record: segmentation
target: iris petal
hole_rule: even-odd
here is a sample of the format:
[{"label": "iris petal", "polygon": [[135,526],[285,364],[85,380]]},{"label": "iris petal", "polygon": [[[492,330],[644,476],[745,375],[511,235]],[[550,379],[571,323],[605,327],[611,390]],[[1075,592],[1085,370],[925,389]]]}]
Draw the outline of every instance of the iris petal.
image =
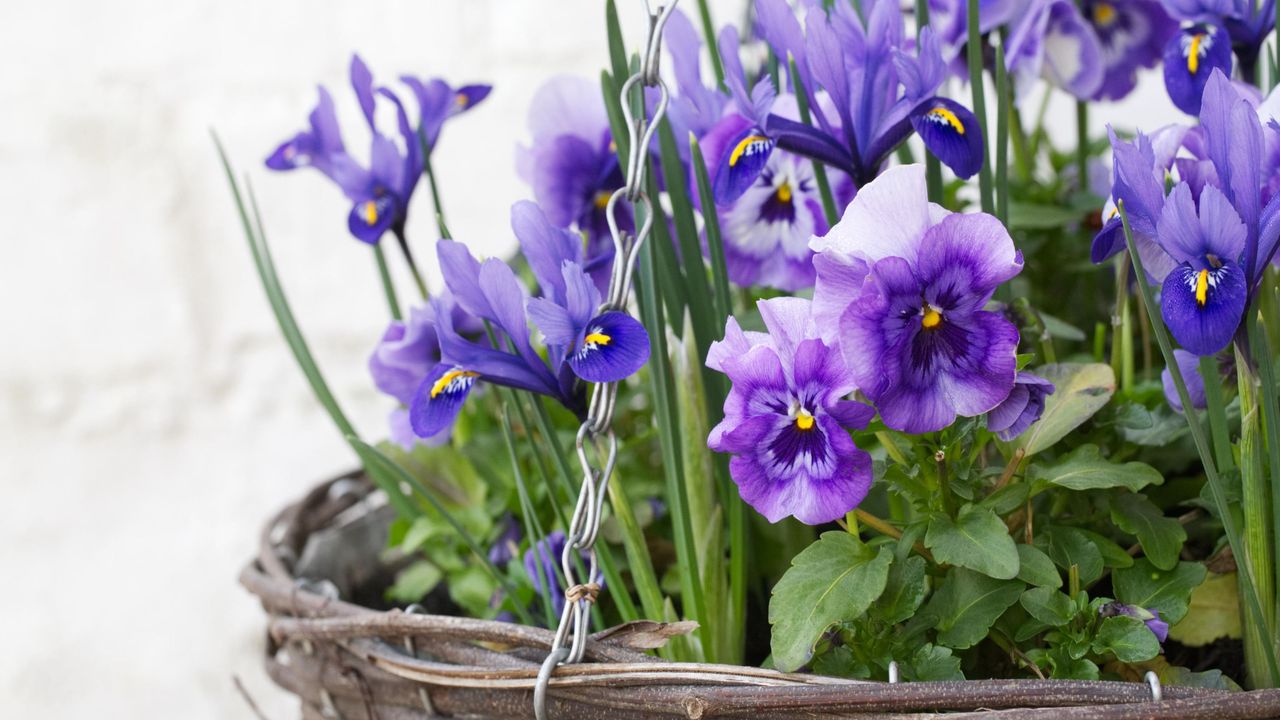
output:
[{"label": "iris petal", "polygon": [[1228,263],[1219,268],[1209,269],[1194,268],[1185,264],[1176,268],[1165,278],[1161,293],[1162,315],[1174,338],[1189,352],[1202,356],[1214,354],[1227,346],[1236,332],[1245,308],[1247,290],[1243,270],[1236,263]]},{"label": "iris petal", "polygon": [[1201,99],[1205,86],[1215,67],[1229,77],[1232,66],[1231,44],[1226,31],[1214,25],[1198,24],[1183,29],[1169,40],[1164,51],[1164,76],[1167,91],[1174,104],[1182,111],[1192,115],[1199,115]]},{"label": "iris petal", "polygon": [[726,155],[721,159],[714,182],[714,193],[718,203],[730,203],[742,195],[754,182],[764,168],[774,147],[774,141],[759,128],[752,126],[739,133],[727,147]]},{"label": "iris petal", "polygon": [[589,322],[577,347],[569,354],[568,362],[576,375],[586,381],[596,383],[619,381],[635,373],[648,361],[650,349],[647,332],[639,322],[625,313],[611,311],[598,316]]},{"label": "iris petal", "polygon": [[410,407],[410,421],[415,434],[422,438],[430,437],[452,426],[479,374],[448,363],[439,363],[427,376],[419,388]]},{"label": "iris petal", "polygon": [[353,206],[348,218],[348,226],[351,233],[360,241],[370,244],[378,243],[383,233],[387,231],[398,214],[399,202],[392,194],[386,193],[374,197],[358,200]]},{"label": "iris petal", "polygon": [[975,116],[965,107],[946,98],[937,97],[929,100],[917,107],[911,118],[912,125],[921,138],[927,149],[962,178],[969,178],[981,169],[984,157],[984,147],[980,130]]}]

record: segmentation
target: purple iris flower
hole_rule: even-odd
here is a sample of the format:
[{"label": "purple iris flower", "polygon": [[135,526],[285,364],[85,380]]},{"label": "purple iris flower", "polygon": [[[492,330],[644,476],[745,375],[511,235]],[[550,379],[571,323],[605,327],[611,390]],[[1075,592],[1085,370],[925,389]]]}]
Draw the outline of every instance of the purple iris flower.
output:
[{"label": "purple iris flower", "polygon": [[856,447],[848,431],[863,429],[875,413],[867,404],[845,399],[856,386],[837,349],[820,340],[807,299],[775,298],[757,303],[769,332],[743,332],[733,317],[728,320],[725,339],[712,344],[706,365],[727,375],[733,386],[724,404],[724,418],[711,432],[707,444],[713,450],[732,454],[729,470],[744,500],[773,523],[789,515],[811,525],[831,522],[855,508],[865,496],[872,482],[870,454]]},{"label": "purple iris flower", "polygon": [[1274,27],[1275,19],[1275,0],[1264,0],[1260,3],[1255,0],[1163,0],[1164,6],[1173,17],[1185,21],[1221,27],[1226,30],[1230,40],[1230,45],[1240,63],[1241,72],[1246,82],[1252,84],[1256,65],[1263,42]]},{"label": "purple iris flower", "polygon": [[[560,76],[550,80],[537,91],[531,104],[528,119],[531,145],[517,148],[517,171],[531,187],[534,198],[555,226],[574,229],[588,236],[588,271],[594,274],[602,266],[605,274],[614,254],[605,212],[610,195],[623,184],[624,178],[616,157],[610,127],[598,84],[582,77]],[[619,228],[630,230],[634,224],[625,203],[621,203],[616,210]]]},{"label": "purple iris flower", "polygon": [[1229,344],[1267,264],[1273,260],[1280,231],[1280,200],[1262,204],[1264,137],[1276,129],[1264,128],[1250,98],[1239,93],[1221,71],[1215,71],[1205,85],[1198,132],[1186,134],[1182,143],[1193,146],[1193,158],[1175,162],[1181,178],[1167,197],[1151,141],[1141,136],[1132,144],[1113,139],[1115,165],[1113,195],[1124,203],[1136,236],[1156,245],[1168,260],[1160,266],[1146,268],[1154,280],[1162,283],[1161,303],[1164,320],[1181,346],[1196,355],[1212,355]]},{"label": "purple iris flower", "polygon": [[1215,69],[1229,76],[1232,68],[1232,54],[1228,33],[1216,24],[1196,23],[1180,30],[1168,40],[1164,53],[1164,76],[1166,88],[1171,100],[1182,111],[1192,115],[1199,115],[1204,88]]},{"label": "purple iris flower", "polygon": [[[387,230],[402,236],[407,216],[408,205],[424,166],[422,138],[433,146],[445,119],[473,106],[487,95],[489,87],[478,85],[467,86],[454,93],[441,79],[424,82],[412,77],[402,78],[419,100],[420,117],[416,129],[411,123],[400,99],[389,88],[375,87],[372,74],[359,55],[353,55],[350,68],[350,81],[372,135],[369,166],[365,167],[350,156],[343,143],[331,96],[325,88],[319,87],[319,102],[310,116],[310,127],[281,144],[266,160],[267,168],[280,171],[312,166],[331,179],[353,203],[348,218],[348,227],[353,236],[366,243],[376,244]],[[399,143],[382,133],[375,122],[377,97],[390,101],[394,107],[398,123]]]},{"label": "purple iris flower", "polygon": [[1072,0],[1032,0],[1021,13],[1011,29],[1006,50],[1006,66],[1012,77],[1019,96],[1024,95],[1028,87],[1040,77],[1080,99],[1091,99],[1101,90],[1105,72],[1102,44],[1094,28]]},{"label": "purple iris flower", "polygon": [[1098,615],[1104,618],[1118,616],[1126,616],[1136,618],[1143,621],[1150,631],[1157,637],[1158,641],[1162,644],[1167,640],[1169,624],[1161,619],[1158,611],[1114,601],[1101,606],[1098,611]]},{"label": "purple iris flower", "polygon": [[[392,411],[389,418],[391,439],[406,449],[411,449],[418,440],[411,428],[407,409],[423,380],[439,360],[439,345],[436,337],[435,318],[436,306],[411,307],[407,320],[392,320],[368,361],[368,367],[376,387],[382,392],[396,399],[402,406]],[[441,434],[432,439],[436,442],[445,442],[449,434]],[[444,303],[440,303],[441,309],[448,306]]]},{"label": "purple iris flower", "polygon": [[1056,390],[1054,384],[1032,373],[1023,371],[1017,373],[1014,386],[1008,397],[987,414],[987,428],[996,434],[999,439],[1008,442],[1020,435],[1040,418],[1044,410],[1047,396],[1052,394]]},{"label": "purple iris flower", "polygon": [[[1174,350],[1174,358],[1180,373],[1184,380],[1185,386],[1194,408],[1203,409],[1207,407],[1207,401],[1204,381],[1199,372],[1199,358],[1195,355],[1179,348]],[[1166,367],[1161,374],[1162,386],[1166,400],[1172,409],[1179,413],[1183,413],[1184,409],[1170,370]]]},{"label": "purple iris flower", "polygon": [[[927,148],[962,178],[974,175],[983,163],[983,144],[974,115],[961,105],[935,94],[947,74],[936,38],[930,30],[922,33],[914,55],[908,53],[902,14],[894,0],[871,0],[863,4],[866,22],[846,3],[834,3],[828,13],[808,11],[803,29],[785,0],[757,0],[756,7],[760,30],[779,58],[794,57],[800,82],[795,91],[807,97],[816,123],[815,128],[774,113],[737,134],[715,172],[714,189],[718,203],[732,202],[753,186],[767,165],[775,146],[840,169],[860,187],[877,176],[889,154],[915,131]],[[819,89],[825,91],[830,103],[817,103]]]},{"label": "purple iris flower", "polygon": [[499,523],[500,531],[498,536],[488,551],[488,558],[491,564],[498,568],[502,568],[513,559],[519,555],[518,547],[523,537],[520,525],[510,512],[504,514]]},{"label": "purple iris flower", "polygon": [[[963,52],[968,40],[967,0],[929,0],[930,26],[937,35],[942,45],[945,59],[954,63],[953,69],[960,77],[967,77],[968,73]],[[979,35],[986,35],[999,27],[1011,25],[1026,9],[1026,0],[979,0]]]},{"label": "purple iris flower", "polygon": [[1099,41],[1103,67],[1103,81],[1092,99],[1116,100],[1127,96],[1136,86],[1136,70],[1153,67],[1161,60],[1166,44],[1178,30],[1177,23],[1170,17],[1158,0],[1085,0],[1081,6],[1082,13],[1089,21]]},{"label": "purple iris flower", "polygon": [[1018,329],[1001,314],[983,309],[999,285],[1021,272],[1023,261],[1004,226],[988,214],[953,214],[928,201],[922,165],[894,167],[860,190],[843,217],[826,236],[812,239],[818,273],[814,304],[823,326],[837,318],[838,341],[853,380],[874,405],[887,426],[908,433],[932,432],[950,425],[957,416],[974,417],[991,411],[1006,400],[1015,387]]},{"label": "purple iris flower", "polygon": [[[531,299],[511,268],[498,259],[476,260],[461,242],[439,240],[437,250],[445,281],[460,307],[472,316],[488,322],[499,334],[500,348],[469,340],[458,334],[451,317],[437,309],[436,331],[442,357],[419,386],[410,407],[410,418],[415,434],[428,438],[451,426],[477,379],[553,397],[574,413],[583,413],[583,392],[575,378],[596,382],[616,382],[634,373],[648,360],[648,337],[642,326],[627,314],[614,311],[598,312],[600,293],[580,263],[583,249],[577,236],[551,223],[536,204],[526,201],[512,207],[512,227],[540,286],[543,296]],[[533,347],[528,328],[531,317],[547,338],[551,368]]]},{"label": "purple iris flower", "polygon": [[[566,599],[557,572],[567,540],[565,534],[559,530],[554,530],[542,539],[533,544],[525,553],[523,559],[525,571],[536,593],[540,594],[545,586],[552,601],[554,616],[559,617],[564,609]],[[604,583],[603,577],[599,575],[592,580],[603,587]]]}]

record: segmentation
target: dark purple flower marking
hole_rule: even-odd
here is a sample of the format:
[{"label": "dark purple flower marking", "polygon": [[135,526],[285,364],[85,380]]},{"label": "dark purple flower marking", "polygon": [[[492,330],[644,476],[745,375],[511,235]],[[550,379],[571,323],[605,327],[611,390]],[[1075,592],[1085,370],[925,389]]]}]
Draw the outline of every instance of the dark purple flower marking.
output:
[{"label": "dark purple flower marking", "polygon": [[1052,383],[1029,372],[1018,372],[1012,392],[1007,398],[987,414],[987,428],[1004,441],[1011,441],[1025,431],[1040,418],[1044,410],[1047,396],[1055,392],[1055,387]]}]

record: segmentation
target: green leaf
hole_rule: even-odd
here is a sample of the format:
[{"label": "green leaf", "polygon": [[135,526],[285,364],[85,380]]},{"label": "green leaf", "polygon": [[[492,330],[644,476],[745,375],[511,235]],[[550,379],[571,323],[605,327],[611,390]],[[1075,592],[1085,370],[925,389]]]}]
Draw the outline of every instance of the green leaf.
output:
[{"label": "green leaf", "polygon": [[418,602],[436,587],[443,577],[442,571],[432,563],[425,561],[419,561],[410,565],[398,574],[394,583],[387,591],[387,597],[397,602],[408,603]]},{"label": "green leaf", "polygon": [[924,541],[938,562],[970,568],[997,579],[1012,579],[1017,575],[1019,567],[1018,552],[1005,524],[991,510],[978,506],[966,505],[959,513],[955,521],[944,515],[937,515],[931,519]]},{"label": "green leaf", "polygon": [[1182,620],[1170,627],[1169,637],[1185,645],[1196,647],[1207,645],[1220,638],[1240,639],[1241,635],[1241,620],[1239,611],[1238,580],[1236,572],[1220,575],[1211,575],[1191,592],[1188,612]]},{"label": "green leaf", "polygon": [[1103,569],[1102,557],[1097,546],[1081,531],[1075,528],[1064,526],[1052,526],[1036,533],[1035,544],[1047,553],[1054,563],[1067,572],[1073,564],[1078,566],[1081,583],[1089,584],[1101,577]]},{"label": "green leaf", "polygon": [[1105,619],[1101,624],[1093,640],[1092,649],[1097,653],[1111,652],[1120,662],[1133,663],[1149,660],[1160,653],[1160,645],[1158,639],[1142,620],[1127,616],[1113,616]]},{"label": "green leaf", "polygon": [[1186,539],[1185,528],[1175,519],[1164,516],[1161,510],[1143,495],[1126,493],[1114,499],[1111,511],[1112,521],[1122,530],[1136,536],[1141,544],[1147,558],[1158,568],[1164,570],[1172,569],[1177,563],[1181,549]]},{"label": "green leaf", "polygon": [[1079,447],[1053,465],[1047,467],[1036,465],[1032,467],[1030,473],[1036,479],[1073,490],[1089,490],[1122,487],[1136,492],[1149,485],[1160,485],[1164,477],[1154,468],[1142,462],[1114,463],[1102,458],[1097,445],[1087,444]]},{"label": "green leaf", "polygon": [[1056,391],[1047,398],[1042,417],[1015,441],[1030,456],[1049,448],[1091,417],[1107,403],[1114,393],[1116,384],[1115,375],[1109,365],[1098,363],[1083,364],[1075,363],[1048,364],[1037,369],[1037,374],[1054,383]]},{"label": "green leaf", "polygon": [[1004,611],[1017,602],[1026,585],[1016,580],[1000,580],[957,566],[949,571],[942,585],[926,606],[924,612],[936,619],[935,626],[938,630],[937,642],[956,649],[972,647],[986,637],[991,627]]},{"label": "green leaf", "polygon": [[913,555],[893,563],[890,569],[884,592],[876,602],[872,610],[884,622],[891,625],[901,622],[911,617],[923,602],[926,592],[926,563],[923,557]]},{"label": "green leaf", "polygon": [[1125,549],[1109,538],[1090,530],[1076,529],[1095,545],[1099,552],[1105,566],[1115,568],[1129,567],[1133,565],[1134,559]]},{"label": "green leaf", "polygon": [[1207,569],[1199,562],[1180,562],[1172,570],[1161,570],[1145,558],[1138,558],[1132,567],[1116,570],[1113,575],[1113,584],[1117,599],[1122,602],[1160,612],[1162,619],[1172,625],[1182,620],[1187,614],[1192,591],[1204,581]]},{"label": "green leaf", "polygon": [[1009,205],[1008,229],[1013,230],[1046,230],[1059,229],[1066,225],[1077,223],[1081,220],[1081,214],[1079,210],[1061,205],[1046,205],[1014,202]]},{"label": "green leaf", "polygon": [[1049,557],[1040,549],[1032,545],[1018,544],[1017,548],[1020,562],[1017,578],[1031,585],[1049,588],[1058,588],[1062,586],[1063,582],[1060,574]]},{"label": "green leaf", "polygon": [[1075,604],[1067,595],[1053,588],[1047,587],[1034,587],[1023,593],[1020,599],[1021,604],[1034,619],[1051,626],[1057,627],[1067,624],[1074,617],[1076,609]]},{"label": "green leaf", "polygon": [[836,623],[854,620],[862,616],[885,588],[893,554],[890,548],[882,547],[878,553],[845,532],[829,531],[793,559],[791,567],[774,587],[769,607],[769,620],[772,626],[771,645],[775,667],[785,672],[797,670],[810,660],[816,643],[827,629]]},{"label": "green leaf", "polygon": [[927,681],[963,680],[964,676],[960,668],[960,658],[955,656],[950,648],[929,644],[925,644],[917,649],[903,666],[903,679],[910,682]]}]

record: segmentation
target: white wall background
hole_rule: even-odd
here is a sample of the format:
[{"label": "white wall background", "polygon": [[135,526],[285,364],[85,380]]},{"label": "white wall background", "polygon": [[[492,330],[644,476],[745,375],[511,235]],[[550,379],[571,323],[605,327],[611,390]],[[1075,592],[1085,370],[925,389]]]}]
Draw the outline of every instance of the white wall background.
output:
[{"label": "white wall background", "polygon": [[[436,161],[452,231],[486,255],[510,250],[507,207],[527,193],[512,169],[529,99],[540,82],[562,71],[594,77],[607,60],[601,0],[458,0],[350,2],[331,0],[125,0],[113,3],[54,1],[0,5],[0,496],[0,713],[7,717],[225,718],[250,716],[230,680],[239,675],[271,719],[296,717],[296,704],[272,686],[258,666],[263,623],[257,603],[236,584],[236,575],[254,551],[261,521],[314,482],[354,463],[292,362],[259,288],[207,130],[217,128],[238,168],[253,176],[285,287],[327,377],[359,429],[376,436],[391,405],[372,391],[363,363],[386,318],[370,251],[345,233],[346,203],[317,173],[270,174],[260,164],[275,144],[302,127],[320,81],[334,92],[352,149],[365,147],[345,75],[350,52],[358,49],[381,79],[405,72],[496,84],[486,104],[447,127]],[[1176,118],[1156,77],[1109,117],[1153,127]],[[421,259],[432,259],[430,198],[420,192],[409,231]],[[1049,120],[1069,138],[1075,114],[1063,100],[1051,106]],[[643,25],[639,1],[620,1],[633,46]],[[717,20],[741,22],[742,0],[713,2]],[[1108,114],[1096,109],[1091,119],[1099,129]],[[410,296],[407,276],[399,276],[403,299]]]}]

